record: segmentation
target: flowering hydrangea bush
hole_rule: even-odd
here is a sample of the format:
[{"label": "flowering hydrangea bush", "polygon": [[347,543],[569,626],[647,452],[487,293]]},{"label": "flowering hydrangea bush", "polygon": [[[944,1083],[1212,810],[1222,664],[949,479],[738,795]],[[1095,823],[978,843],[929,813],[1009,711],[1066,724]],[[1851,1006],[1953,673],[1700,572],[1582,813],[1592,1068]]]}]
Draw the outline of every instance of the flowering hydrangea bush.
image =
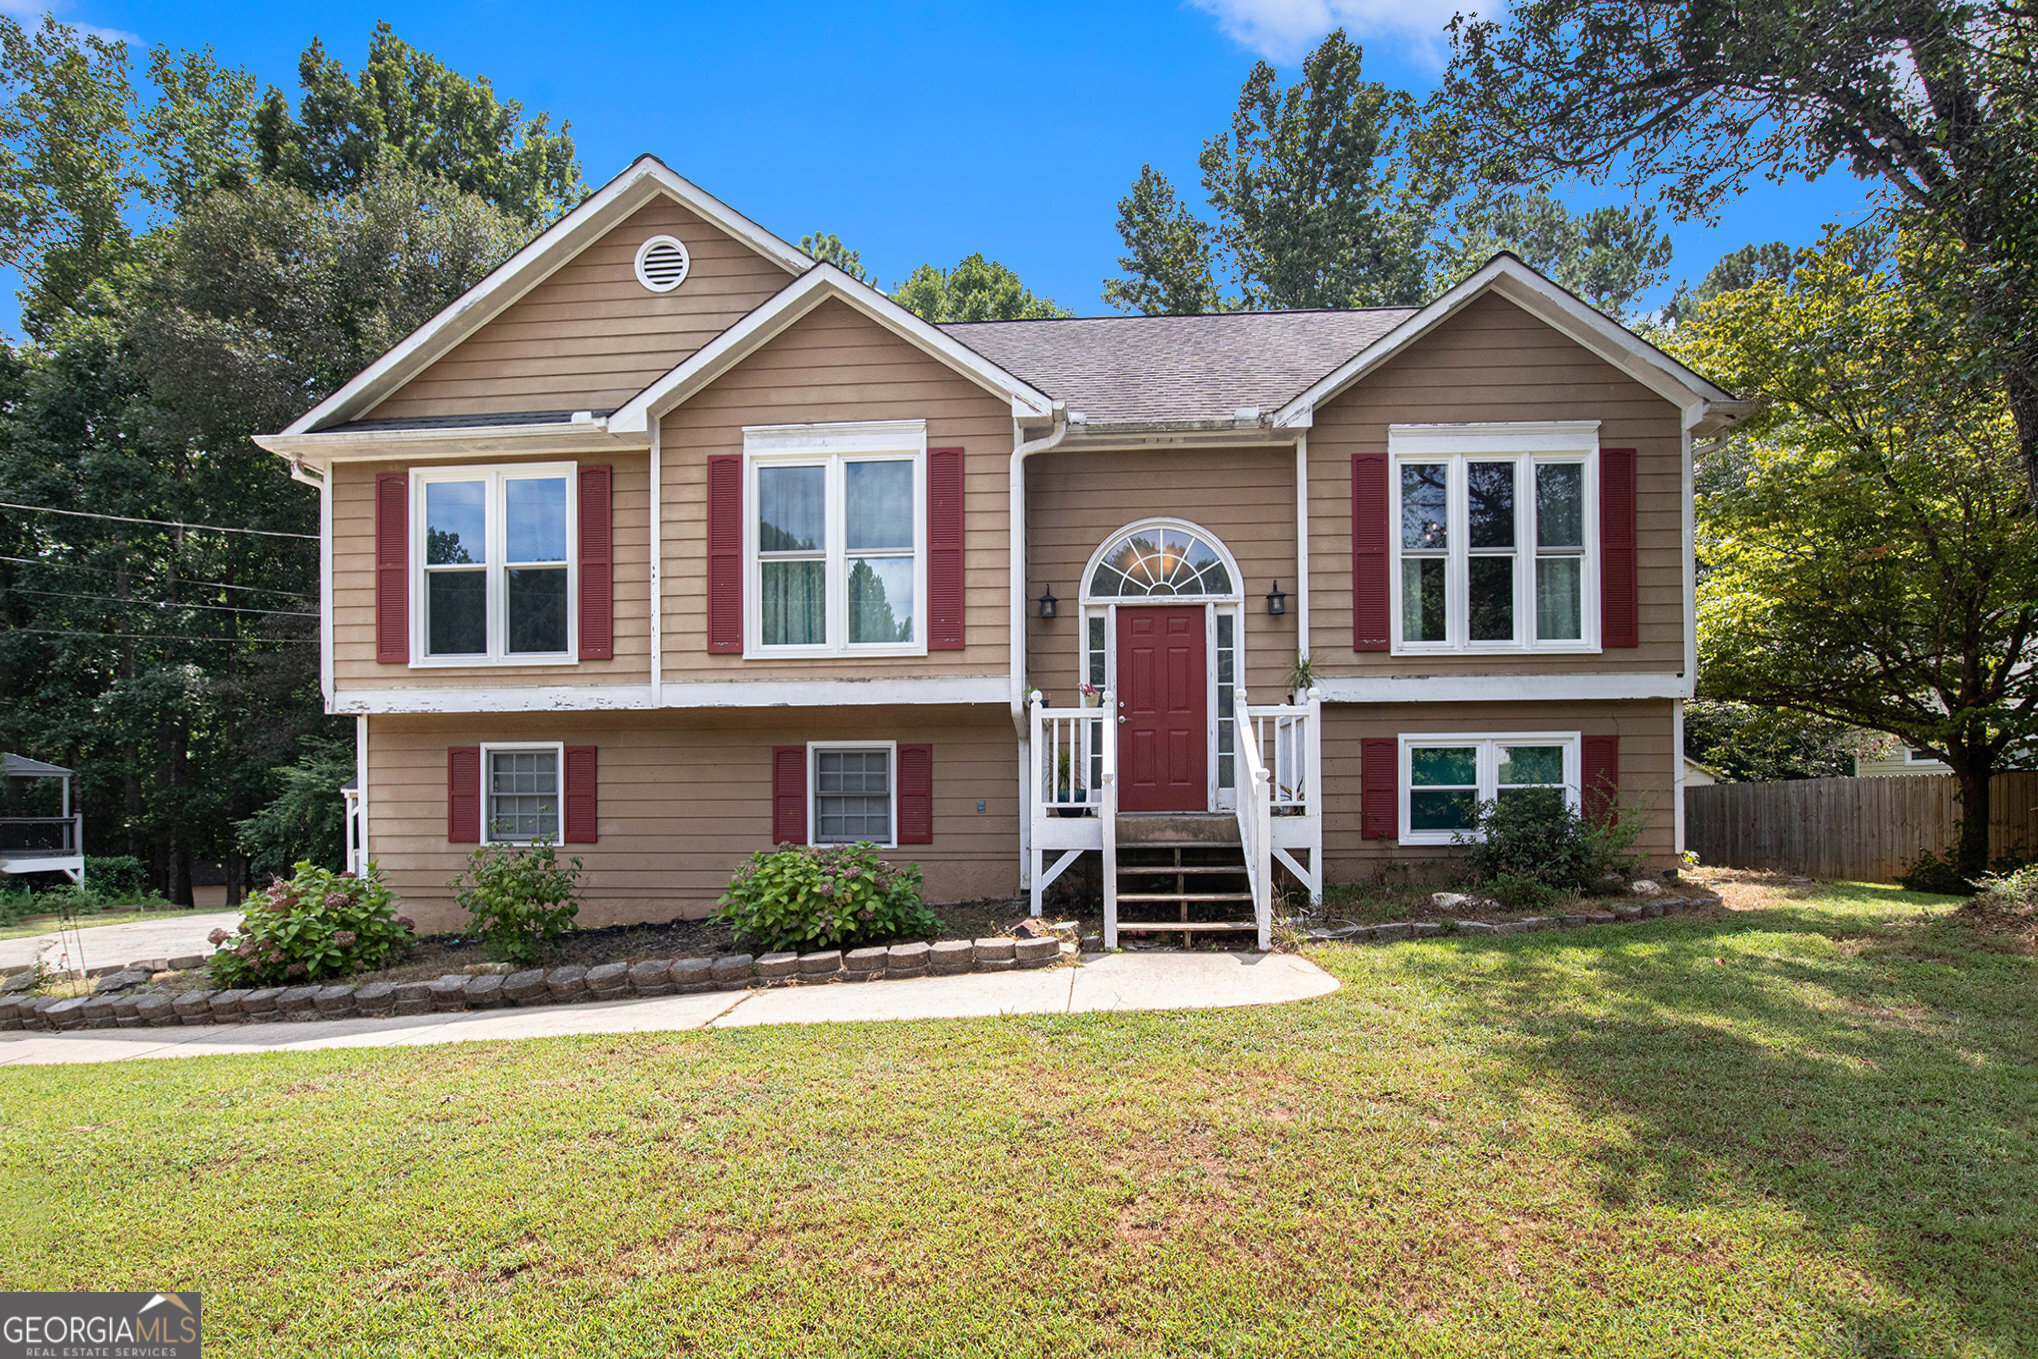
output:
[{"label": "flowering hydrangea bush", "polygon": [[872,844],[863,843],[825,847],[787,846],[754,854],[736,873],[718,904],[718,914],[747,946],[767,951],[799,951],[861,945],[932,934],[939,924],[921,899],[922,872],[918,864],[894,865],[883,859]]},{"label": "flowering hydrangea bush", "polygon": [[395,913],[396,898],[371,865],[365,877],[336,872],[300,861],[290,881],[275,879],[267,890],[251,894],[244,906],[244,918],[237,931],[214,930],[209,938],[218,950],[207,963],[212,977],[220,985],[233,987],[306,983],[381,967],[402,958],[414,942],[414,921]]}]

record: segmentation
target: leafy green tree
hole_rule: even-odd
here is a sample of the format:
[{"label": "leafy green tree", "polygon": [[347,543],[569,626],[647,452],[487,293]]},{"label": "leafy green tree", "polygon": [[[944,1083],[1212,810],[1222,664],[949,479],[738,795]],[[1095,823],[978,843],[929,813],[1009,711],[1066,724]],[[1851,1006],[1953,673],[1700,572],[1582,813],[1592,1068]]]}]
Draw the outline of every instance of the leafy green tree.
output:
[{"label": "leafy green tree", "polygon": [[892,290],[891,298],[900,305],[933,322],[971,322],[993,320],[1040,319],[1067,316],[1069,312],[1049,299],[1035,295],[1010,268],[974,252],[960,261],[952,270],[943,270],[932,264],[923,264]]},{"label": "leafy green tree", "polygon": [[1618,314],[1631,308],[1640,294],[1664,281],[1671,257],[1671,241],[1656,225],[1654,208],[1604,207],[1575,215],[1544,189],[1498,194],[1468,204],[1457,214],[1451,233],[1436,245],[1435,283],[1446,288],[1475,271],[1500,251],[1507,250],[1599,309]]},{"label": "leafy green tree", "polygon": [[1963,366],[1954,343],[1966,318],[1942,315],[1939,295],[1911,283],[1913,269],[1930,269],[1931,241],[1903,240],[1895,257],[1877,261],[1858,237],[1834,236],[1801,260],[1786,284],[1769,278],[1696,307],[1674,335],[1680,356],[1735,388],[1763,392],[1774,402],[1738,440],[1706,457],[1699,508],[1700,695],[1771,707],[1889,734],[1948,763],[1959,783],[1964,817],[1955,866],[1970,879],[1986,868],[1990,778],[2009,749],[2038,732],[2038,668],[2030,664],[2038,611],[2038,530],[2023,499],[2016,432],[1999,384]]},{"label": "leafy green tree", "polygon": [[312,735],[303,740],[298,760],[270,770],[275,796],[250,817],[236,823],[236,832],[254,877],[287,876],[295,864],[306,861],[331,871],[344,868],[345,841],[344,802],[335,792],[355,775],[356,757],[353,739]]},{"label": "leafy green tree", "polygon": [[874,283],[874,276],[861,262],[859,252],[847,248],[834,233],[817,232],[800,238],[800,249],[818,261],[834,265],[856,280],[867,283]]},{"label": "leafy green tree", "polygon": [[1919,260],[1913,282],[1952,290],[1941,311],[1972,317],[1957,345],[2004,390],[2030,492],[2038,500],[2038,289],[2038,10],[2028,3],[1975,3],[1971,0],[1813,0],[1809,3],[1712,4],[1681,0],[1519,0],[1502,20],[1461,16],[1452,23],[1453,62],[1429,105],[1434,154],[1497,182],[1530,184],[1582,173],[1661,190],[1679,216],[1709,219],[1755,175],[1811,178],[1839,165],[1881,187],[1912,229],[1958,245]]},{"label": "leafy green tree", "polygon": [[1147,164],[1119,206],[1118,230],[1128,252],[1117,261],[1127,275],[1104,280],[1102,299],[1113,307],[1146,314],[1195,315],[1223,310],[1224,302],[1214,277],[1213,230],[1188,210],[1165,175]]},{"label": "leafy green tree", "polygon": [[1852,773],[1861,734],[1848,725],[1789,710],[1720,700],[1700,699],[1684,705],[1685,754],[1729,782],[1772,781],[1844,776]]},{"label": "leafy green tree", "polygon": [[266,90],[256,117],[254,134],[260,171],[319,196],[346,194],[364,186],[386,167],[402,166],[451,183],[532,225],[551,220],[585,194],[568,123],[553,134],[548,113],[525,119],[519,101],[499,99],[487,77],[465,78],[397,37],[388,22],[377,23],[363,68],[354,76],[315,39],[299,60],[300,102],[294,114],[282,92]]}]

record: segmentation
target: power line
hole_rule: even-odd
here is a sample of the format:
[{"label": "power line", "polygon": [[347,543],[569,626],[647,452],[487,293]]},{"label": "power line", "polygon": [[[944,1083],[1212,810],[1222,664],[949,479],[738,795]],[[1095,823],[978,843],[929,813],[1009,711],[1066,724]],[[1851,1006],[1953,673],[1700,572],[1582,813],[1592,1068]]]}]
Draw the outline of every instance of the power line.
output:
[{"label": "power line", "polygon": [[[314,598],[313,594],[271,587],[260,587],[220,582],[180,579],[177,583],[199,587],[267,593],[302,599]],[[0,561],[34,566],[111,575],[119,574],[113,568],[93,567],[38,558],[29,558],[0,554]]]},{"label": "power line", "polygon": [[126,604],[138,604],[157,608],[180,609],[197,609],[213,611],[307,618],[319,618],[316,612],[265,609],[243,606],[228,606],[113,597],[30,589],[25,587],[10,586],[5,588],[13,593]]},{"label": "power line", "polygon": [[242,645],[285,644],[308,642],[312,638],[245,638],[241,637],[123,633],[41,628],[0,628],[0,636],[11,634],[34,634],[67,637],[89,637],[155,641],[221,642]]},{"label": "power line", "polygon": [[68,516],[201,531],[245,534],[316,541],[319,535],[300,533],[198,524],[78,511],[10,502],[0,501],[0,508],[42,512]]}]

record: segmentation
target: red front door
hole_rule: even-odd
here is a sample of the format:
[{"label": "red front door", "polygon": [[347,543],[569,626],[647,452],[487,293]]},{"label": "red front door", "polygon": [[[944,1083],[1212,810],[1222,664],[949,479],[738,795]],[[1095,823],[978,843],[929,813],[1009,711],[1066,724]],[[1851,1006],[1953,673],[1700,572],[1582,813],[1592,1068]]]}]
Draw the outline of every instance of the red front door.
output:
[{"label": "red front door", "polygon": [[1204,607],[1120,607],[1117,611],[1117,673],[1121,722],[1119,733],[1119,805],[1127,811],[1206,811],[1207,682]]}]

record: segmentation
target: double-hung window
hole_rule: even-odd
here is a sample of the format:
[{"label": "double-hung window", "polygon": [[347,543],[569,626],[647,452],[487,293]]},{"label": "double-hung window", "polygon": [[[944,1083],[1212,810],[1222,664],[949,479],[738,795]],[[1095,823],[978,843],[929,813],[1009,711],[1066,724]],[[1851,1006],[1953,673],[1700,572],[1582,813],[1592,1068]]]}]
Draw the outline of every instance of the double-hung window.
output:
[{"label": "double-hung window", "polygon": [[1555,794],[1574,807],[1579,806],[1579,736],[1575,733],[1528,733],[1524,734],[1405,736],[1400,740],[1400,841],[1413,844],[1449,844],[1474,831],[1481,804]]},{"label": "double-hung window", "polygon": [[866,842],[888,847],[894,844],[896,779],[894,773],[896,745],[815,743],[809,747],[811,827],[810,844],[838,844]]},{"label": "double-hung window", "polygon": [[773,427],[746,429],[749,572],[748,654],[755,656],[920,655],[928,649],[922,602],[926,595],[925,433],[921,421],[861,425]]},{"label": "double-hung window", "polygon": [[483,839],[490,843],[527,843],[540,839],[556,842],[560,839],[562,747],[556,744],[534,745],[492,745],[483,747],[484,812]]},{"label": "double-hung window", "polygon": [[1594,476],[1597,448],[1596,425],[1584,422],[1479,426],[1395,426],[1389,431],[1392,461],[1393,649],[1398,653],[1525,650],[1589,651],[1598,649],[1597,610],[1588,607],[1596,581]]},{"label": "double-hung window", "polygon": [[575,655],[572,577],[577,527],[572,509],[573,465],[549,464],[480,468],[432,468],[413,472],[413,552],[419,578],[413,591],[414,627],[423,644],[413,650],[425,663],[570,662]]}]

